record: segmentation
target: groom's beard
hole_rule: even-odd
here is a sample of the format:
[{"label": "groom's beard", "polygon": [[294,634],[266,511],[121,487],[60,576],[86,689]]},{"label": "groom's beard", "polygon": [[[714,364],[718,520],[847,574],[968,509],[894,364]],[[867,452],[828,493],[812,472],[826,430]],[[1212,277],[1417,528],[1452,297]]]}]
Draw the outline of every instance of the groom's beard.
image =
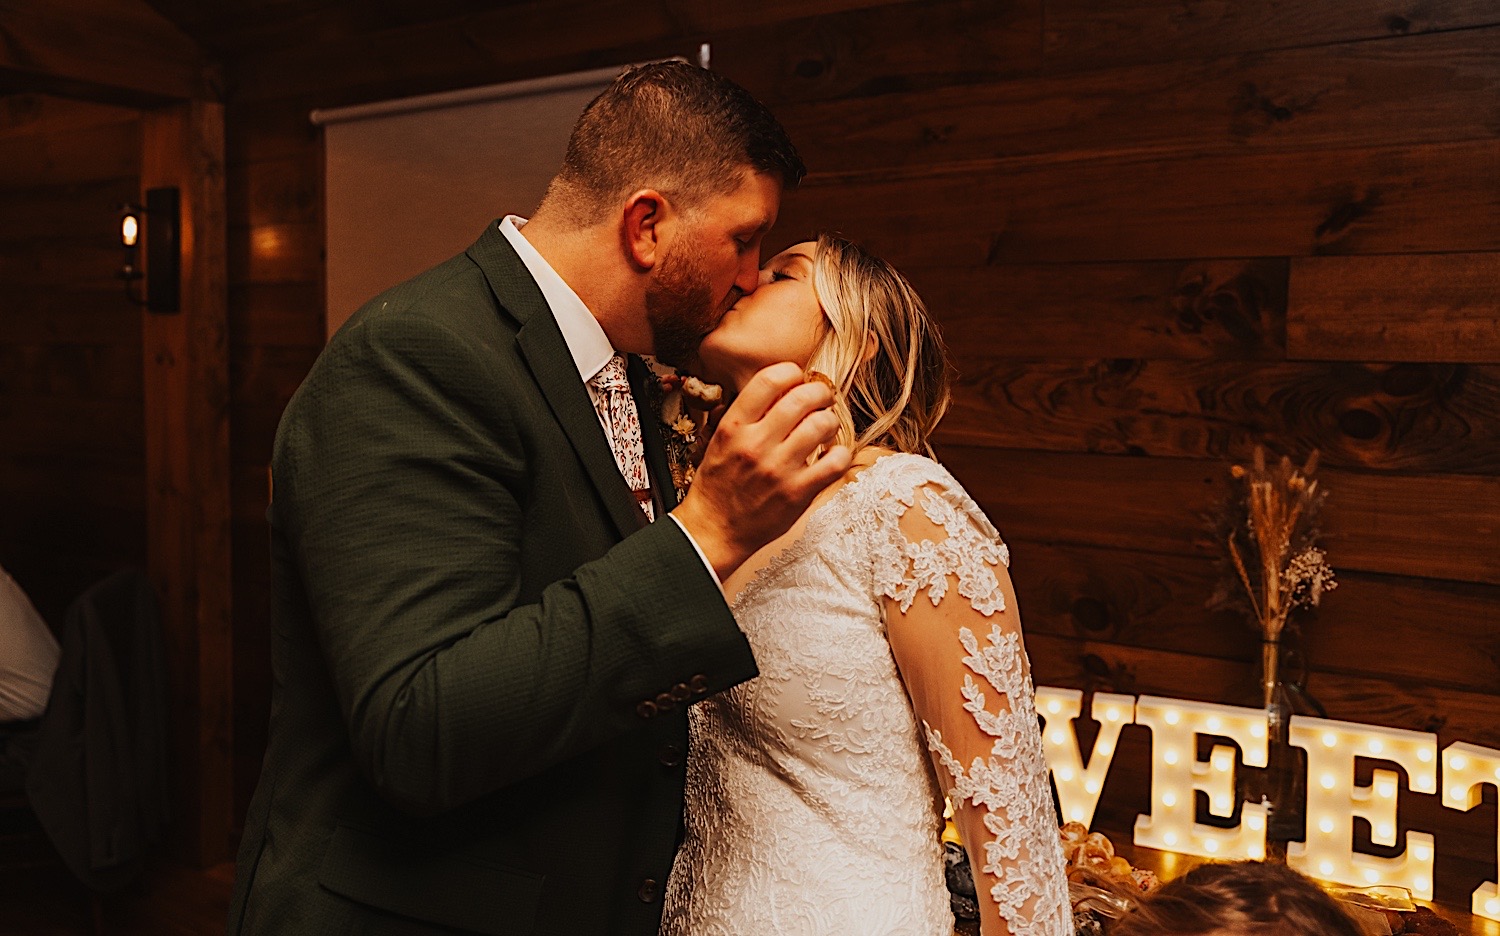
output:
[{"label": "groom's beard", "polygon": [[720,303],[714,303],[711,281],[701,265],[682,251],[667,253],[647,288],[645,298],[647,321],[652,332],[655,358],[673,367],[682,367],[695,355],[704,336],[715,327],[739,297],[741,291],[734,287]]}]

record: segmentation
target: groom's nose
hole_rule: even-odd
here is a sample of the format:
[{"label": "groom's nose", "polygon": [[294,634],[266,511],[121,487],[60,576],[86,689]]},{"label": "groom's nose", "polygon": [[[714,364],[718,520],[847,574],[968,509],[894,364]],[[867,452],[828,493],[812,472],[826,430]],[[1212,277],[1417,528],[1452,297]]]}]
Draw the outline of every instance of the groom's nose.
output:
[{"label": "groom's nose", "polygon": [[747,251],[745,255],[741,258],[734,283],[734,287],[743,295],[754,292],[760,281],[760,268],[758,251],[754,252]]}]

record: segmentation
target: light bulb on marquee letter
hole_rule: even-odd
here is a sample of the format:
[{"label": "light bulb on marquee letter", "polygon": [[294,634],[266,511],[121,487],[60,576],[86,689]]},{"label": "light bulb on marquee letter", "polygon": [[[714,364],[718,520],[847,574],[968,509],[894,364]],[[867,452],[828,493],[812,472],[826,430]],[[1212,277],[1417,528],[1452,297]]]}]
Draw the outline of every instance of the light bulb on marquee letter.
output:
[{"label": "light bulb on marquee letter", "polygon": [[[1500,790],[1500,751],[1460,742],[1449,745],[1443,752],[1443,806],[1466,811],[1480,804],[1484,785],[1489,784]],[[1477,917],[1500,921],[1500,874],[1496,880],[1483,882],[1472,894],[1472,913]],[[1497,870],[1500,870],[1500,828],[1497,828]]]},{"label": "light bulb on marquee letter", "polygon": [[1044,754],[1055,781],[1063,822],[1076,821],[1090,826],[1123,726],[1133,721],[1135,700],[1134,696],[1095,693],[1091,713],[1101,726],[1090,755],[1087,769],[1083,767],[1078,738],[1072,726],[1082,710],[1082,692],[1075,690],[1042,686],[1035,690],[1036,709],[1043,720],[1043,740]]},{"label": "light bulb on marquee letter", "polygon": [[1355,761],[1359,756],[1393,762],[1405,768],[1416,793],[1436,793],[1436,734],[1298,716],[1291,717],[1289,742],[1308,751],[1307,811],[1308,831],[1305,844],[1289,842],[1287,856],[1289,866],[1323,880],[1350,886],[1393,885],[1407,888],[1418,898],[1431,901],[1433,893],[1434,836],[1422,832],[1408,831],[1403,855],[1389,859],[1353,852],[1353,817],[1369,820],[1374,844],[1396,845],[1398,774],[1387,770],[1374,769],[1371,786],[1355,787]]},{"label": "light bulb on marquee letter", "polygon": [[1247,766],[1265,767],[1267,762],[1267,722],[1265,710],[1142,696],[1136,701],[1136,723],[1150,727],[1153,735],[1152,812],[1137,818],[1133,837],[1136,845],[1225,860],[1262,859],[1265,854],[1266,811],[1264,805],[1244,803],[1239,827],[1223,828],[1196,823],[1196,790],[1208,795],[1210,814],[1227,817],[1233,814],[1235,786],[1234,749],[1216,744],[1207,762],[1197,760],[1197,735],[1228,737],[1238,743]]}]

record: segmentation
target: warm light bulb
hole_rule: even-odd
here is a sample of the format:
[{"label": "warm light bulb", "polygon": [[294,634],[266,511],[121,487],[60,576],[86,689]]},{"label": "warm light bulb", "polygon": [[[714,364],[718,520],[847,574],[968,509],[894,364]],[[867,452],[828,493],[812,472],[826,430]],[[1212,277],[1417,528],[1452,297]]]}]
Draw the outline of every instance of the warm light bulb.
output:
[{"label": "warm light bulb", "polygon": [[1375,869],[1366,869],[1363,873],[1366,882],[1373,885],[1379,882],[1381,876],[1379,871]]},{"label": "warm light bulb", "polygon": [[1211,854],[1216,853],[1219,846],[1217,840],[1213,839],[1207,839],[1202,842],[1203,849]]},{"label": "warm light bulb", "polygon": [[1453,800],[1460,800],[1467,791],[1462,785],[1455,785],[1450,787],[1449,798]]},{"label": "warm light bulb", "polygon": [[1065,766],[1058,769],[1057,774],[1059,780],[1063,782],[1071,782],[1074,778],[1074,770],[1070,767]]},{"label": "warm light bulb", "polygon": [[1121,714],[1119,710],[1113,706],[1107,709],[1105,714],[1106,720],[1113,723],[1119,721]]},{"label": "warm light bulb", "polygon": [[1083,807],[1079,806],[1074,806],[1070,812],[1072,820],[1080,823],[1084,822],[1085,816],[1085,811]]},{"label": "warm light bulb", "polygon": [[1334,865],[1332,861],[1328,860],[1324,860],[1320,864],[1319,868],[1321,873],[1326,876],[1332,875],[1334,871]]},{"label": "warm light bulb", "polygon": [[1113,744],[1107,741],[1103,741],[1098,744],[1097,749],[1099,755],[1106,757],[1110,756],[1113,752]]},{"label": "warm light bulb", "polygon": [[1336,778],[1331,774],[1324,774],[1320,780],[1320,785],[1325,789],[1331,790],[1336,786]]},{"label": "warm light bulb", "polygon": [[1176,794],[1170,790],[1162,794],[1161,800],[1163,805],[1169,808],[1175,806],[1177,799]]},{"label": "warm light bulb", "polygon": [[1251,814],[1246,817],[1245,822],[1251,830],[1258,831],[1263,827],[1263,818],[1257,814]]},{"label": "warm light bulb", "polygon": [[1260,722],[1252,723],[1250,730],[1252,737],[1259,738],[1265,737],[1267,730],[1266,725]]},{"label": "warm light bulb", "polygon": [[1493,897],[1486,900],[1485,907],[1487,913],[1493,916],[1500,916],[1500,897]]},{"label": "warm light bulb", "polygon": [[1429,894],[1431,890],[1431,882],[1430,878],[1420,876],[1413,879],[1413,890],[1418,894]]},{"label": "warm light bulb", "polygon": [[1332,748],[1336,746],[1338,742],[1338,738],[1336,734],[1332,732],[1324,732],[1322,736],[1322,741],[1325,747]]},{"label": "warm light bulb", "polygon": [[1176,832],[1167,832],[1163,838],[1164,843],[1169,846],[1176,846],[1178,839]]},{"label": "warm light bulb", "polygon": [[1212,765],[1215,770],[1219,772],[1227,772],[1231,770],[1233,765],[1232,755],[1227,752],[1216,752],[1212,759]]},{"label": "warm light bulb", "polygon": [[1164,752],[1163,757],[1164,762],[1169,765],[1174,765],[1178,763],[1179,757],[1178,752],[1174,749],[1170,749]]},{"label": "warm light bulb", "polygon": [[1053,744],[1058,745],[1064,744],[1065,740],[1065,735],[1061,729],[1057,729],[1050,733],[1050,739]]},{"label": "warm light bulb", "polygon": [[1221,814],[1229,812],[1231,808],[1231,799],[1227,796],[1220,796],[1215,799],[1215,809]]},{"label": "warm light bulb", "polygon": [[1371,738],[1368,743],[1368,750],[1373,754],[1380,754],[1383,750],[1383,742],[1377,738]]},{"label": "warm light bulb", "polygon": [[1248,849],[1248,857],[1252,860],[1264,860],[1265,856],[1264,844],[1257,842],[1250,842]]},{"label": "warm light bulb", "polygon": [[1419,761],[1428,762],[1433,759],[1433,753],[1431,749],[1425,746],[1420,746],[1417,751],[1417,757]]},{"label": "warm light bulb", "polygon": [[1384,799],[1388,799],[1393,798],[1396,794],[1396,787],[1394,783],[1388,782],[1382,782],[1376,785],[1377,794]]},{"label": "warm light bulb", "polygon": [[1100,789],[1100,783],[1096,778],[1090,777],[1085,782],[1085,789],[1090,795],[1099,793]]},{"label": "warm light bulb", "polygon": [[1333,819],[1328,817],[1326,817],[1319,821],[1319,829],[1325,834],[1329,834],[1333,833],[1335,826]]},{"label": "warm light bulb", "polygon": [[1466,757],[1460,754],[1453,754],[1449,760],[1449,767],[1454,770],[1461,770],[1468,766],[1468,761]]},{"label": "warm light bulb", "polygon": [[1177,710],[1173,709],[1167,711],[1163,717],[1168,725],[1177,725],[1180,720],[1180,714]]},{"label": "warm light bulb", "polygon": [[121,228],[121,236],[122,244],[127,247],[135,247],[138,241],[139,231],[138,220],[134,214],[125,214],[122,219]]},{"label": "warm light bulb", "polygon": [[1060,700],[1056,699],[1051,699],[1046,703],[1047,711],[1051,714],[1057,714],[1061,711],[1062,707]]},{"label": "warm light bulb", "polygon": [[1378,834],[1382,840],[1389,840],[1394,838],[1394,829],[1389,823],[1383,823],[1379,828]]},{"label": "warm light bulb", "polygon": [[1216,716],[1212,716],[1206,720],[1205,726],[1209,732],[1216,733],[1222,729],[1222,720]]},{"label": "warm light bulb", "polygon": [[1412,848],[1414,858],[1419,862],[1427,862],[1431,857],[1431,850],[1427,847],[1423,845],[1417,845]]}]

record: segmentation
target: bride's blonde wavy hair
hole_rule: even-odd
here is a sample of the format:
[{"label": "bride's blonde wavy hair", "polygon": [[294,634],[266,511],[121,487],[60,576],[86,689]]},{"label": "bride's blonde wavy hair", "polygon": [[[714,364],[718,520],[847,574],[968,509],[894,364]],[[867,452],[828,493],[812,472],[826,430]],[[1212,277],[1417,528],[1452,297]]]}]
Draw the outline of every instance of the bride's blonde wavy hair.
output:
[{"label": "bride's blonde wavy hair", "polygon": [[842,237],[822,233],[817,239],[813,259],[813,286],[829,326],[810,358],[806,370],[821,373],[831,379],[837,399],[834,409],[842,422],[837,441],[855,451],[874,444],[900,452],[932,455],[930,437],[951,403],[950,367],[940,333],[913,287],[888,263]]}]

